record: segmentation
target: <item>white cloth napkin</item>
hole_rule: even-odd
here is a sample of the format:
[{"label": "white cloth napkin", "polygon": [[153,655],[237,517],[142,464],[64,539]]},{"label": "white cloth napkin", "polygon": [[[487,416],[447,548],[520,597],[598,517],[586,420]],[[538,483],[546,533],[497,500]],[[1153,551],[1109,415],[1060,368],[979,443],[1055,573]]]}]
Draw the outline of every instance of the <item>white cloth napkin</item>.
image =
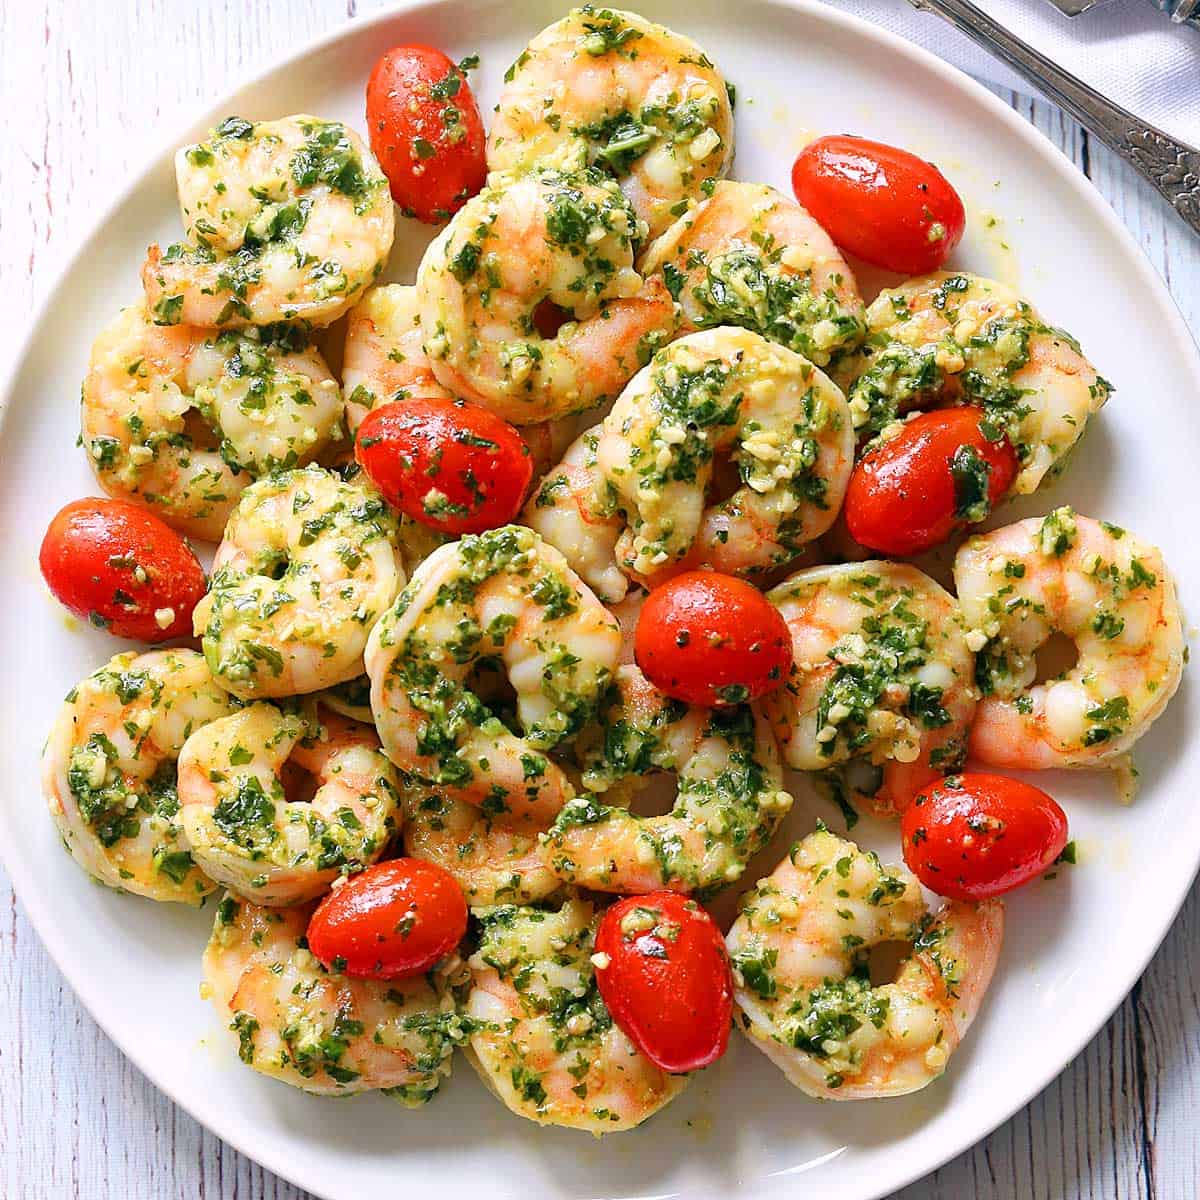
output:
[{"label": "white cloth napkin", "polygon": [[[992,17],[1066,69],[1139,116],[1195,146],[1200,146],[1200,28],[1175,24],[1149,0],[1113,0],[1075,18],[1064,17],[1046,0],[976,0]],[[915,10],[904,0],[825,0],[834,6],[860,15],[923,46],[982,80],[1030,93],[1035,89],[934,14]]]}]

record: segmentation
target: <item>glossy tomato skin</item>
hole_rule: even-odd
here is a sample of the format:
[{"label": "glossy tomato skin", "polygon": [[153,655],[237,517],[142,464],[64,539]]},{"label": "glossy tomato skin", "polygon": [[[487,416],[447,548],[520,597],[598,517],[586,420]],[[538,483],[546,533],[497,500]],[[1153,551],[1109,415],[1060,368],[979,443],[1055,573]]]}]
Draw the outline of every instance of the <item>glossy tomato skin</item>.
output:
[{"label": "glossy tomato skin", "polygon": [[514,427],[483,407],[445,399],[416,397],[387,404],[371,411],[361,423],[356,440],[356,459],[390,504],[417,521],[448,534],[476,533],[510,522],[519,511],[532,476],[532,459],[527,445]]},{"label": "glossy tomato skin", "polygon": [[467,906],[459,885],[443,868],[422,859],[402,858],[372,865],[346,880],[323,899],[311,917],[307,933],[310,951],[329,969],[336,969],[351,977],[391,980],[413,977],[428,971],[456,948],[467,930]]},{"label": "glossy tomato skin", "polygon": [[425,45],[403,45],[392,48],[380,58],[371,72],[366,91],[366,113],[371,147],[389,181],[392,197],[405,214],[430,223],[445,221],[482,187],[486,178],[485,137],[479,109],[464,72],[439,50]]},{"label": "glossy tomato skin", "polygon": [[967,405],[919,414],[907,421],[896,435],[866,455],[854,468],[844,503],[845,522],[854,540],[868,548],[888,555],[909,556],[943,543],[957,527],[986,518],[991,509],[1009,490],[1019,469],[1018,458],[1007,438],[991,442],[983,431],[984,413],[976,407]]},{"label": "glossy tomato skin", "polygon": [[153,513],[133,503],[116,499],[88,498],[68,503],[51,521],[40,548],[39,563],[43,577],[54,596],[75,615],[119,637],[155,643],[192,635],[192,611],[207,588],[203,569],[187,542]]},{"label": "glossy tomato skin", "polygon": [[848,135],[821,137],[804,148],[793,164],[792,179],[794,195],[842,249],[870,263],[898,273],[917,275],[941,269],[959,242],[965,229],[965,209],[958,193],[935,166],[900,148]]},{"label": "glossy tomato skin", "polygon": [[596,951],[607,958],[607,964],[596,968],[600,993],[615,1022],[651,1061],[667,1072],[678,1073],[700,1069],[721,1058],[727,1047],[732,1015],[732,979],[724,941],[715,922],[696,901],[674,892],[663,891],[617,900],[602,916],[596,936]]},{"label": "glossy tomato skin", "polygon": [[640,610],[635,637],[635,661],[649,680],[663,693],[688,703],[708,707],[729,705],[752,700],[780,686],[786,679],[792,663],[792,640],[781,614],[756,588],[742,580],[721,573],[696,570],[677,575],[651,591]]},{"label": "glossy tomato skin", "polygon": [[920,791],[903,814],[901,825],[903,858],[919,880],[933,891],[952,899],[979,900],[1001,895],[1043,874],[1055,862],[1067,844],[1068,822],[1062,808],[1041,789],[1009,777],[982,773],[969,773],[949,777]]}]

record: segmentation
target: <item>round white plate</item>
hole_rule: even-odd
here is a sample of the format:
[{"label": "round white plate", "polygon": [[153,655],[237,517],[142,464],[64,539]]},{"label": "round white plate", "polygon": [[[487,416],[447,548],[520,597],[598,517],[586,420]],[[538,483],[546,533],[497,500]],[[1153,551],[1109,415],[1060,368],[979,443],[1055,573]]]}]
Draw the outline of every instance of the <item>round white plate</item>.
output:
[{"label": "round white plate", "polygon": [[[92,336],[117,308],[138,296],[138,270],[148,241],[171,240],[178,225],[169,152],[230,112],[263,119],[301,110],[343,119],[363,129],[363,85],[376,56],[395,42],[428,41],[455,55],[482,54],[474,85],[488,105],[522,43],[565,10],[566,3],[441,0],[351,25],[296,55],[203,114],[117,199],[42,306],[3,408],[0,565],[9,682],[0,692],[0,850],[28,913],[57,962],[95,1018],[155,1083],[223,1138],[276,1172],[328,1198],[378,1196],[433,1183],[448,1197],[617,1197],[818,1195],[863,1200],[887,1194],[960,1152],[1029,1100],[1080,1050],[1133,985],[1178,910],[1200,860],[1200,742],[1185,735],[1197,726],[1195,689],[1187,684],[1138,750],[1143,784],[1134,809],[1120,808],[1110,776],[1084,773],[1042,778],[1069,810],[1081,864],[1012,898],[1002,961],[982,1015],[943,1079],[912,1098],[826,1105],[805,1098],[741,1039],[672,1106],[639,1130],[605,1139],[536,1127],[511,1115],[488,1095],[461,1057],[442,1096],[414,1114],[377,1095],[335,1102],[310,1097],[246,1070],[199,992],[199,957],[212,916],[124,897],[91,884],[61,850],[39,792],[37,762],[44,734],[65,691],[117,649],[109,637],[68,622],[40,585],[35,557],[42,531],[61,503],[98,490],[76,442],[78,390]],[[1020,285],[1050,321],[1068,327],[1118,390],[1054,491],[1005,511],[1005,520],[1069,501],[1084,513],[1120,522],[1163,546],[1187,600],[1200,595],[1200,551],[1194,529],[1200,371],[1195,348],[1163,287],[1103,202],[1058,152],[982,88],[908,43],[813,2],[648,0],[640,10],[695,37],[738,87],[736,177],[783,186],[795,150],[815,132],[852,131],[908,146],[939,162],[968,200],[972,227],[957,262]],[[392,274],[409,280],[429,231],[402,221]],[[853,835],[896,858],[895,830],[862,823]],[[802,832],[817,811],[840,829],[837,813],[800,802],[791,829]]]}]

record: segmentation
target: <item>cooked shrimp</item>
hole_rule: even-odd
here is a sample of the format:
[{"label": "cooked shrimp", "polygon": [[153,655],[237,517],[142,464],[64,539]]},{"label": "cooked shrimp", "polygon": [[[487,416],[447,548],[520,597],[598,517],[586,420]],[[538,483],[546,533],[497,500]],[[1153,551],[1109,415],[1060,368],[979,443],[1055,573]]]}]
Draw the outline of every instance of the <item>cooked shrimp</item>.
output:
[{"label": "cooked shrimp", "polygon": [[683,311],[682,333],[726,324],[746,328],[801,354],[819,366],[858,347],[865,333],[864,309],[854,275],[827,233],[802,207],[769,186],[724,180],[716,184],[709,197],[679,218],[647,251],[640,268],[646,276],[662,270]]},{"label": "cooked shrimp", "polygon": [[[339,875],[358,869],[378,858],[398,826],[398,780],[371,729],[325,711],[316,730],[300,714],[257,702],[229,716],[207,724],[190,737],[179,755],[178,784],[181,820],[194,857],[212,877],[243,896],[268,905],[296,905],[324,894]],[[288,799],[284,767],[310,775],[316,788],[310,800]]]},{"label": "cooked shrimp", "polygon": [[[621,649],[618,625],[556,551],[523,526],[505,526],[443,546],[418,567],[410,583],[371,634],[366,659],[377,726],[390,759],[406,772],[494,815],[503,812],[520,819],[551,820],[573,792],[561,768],[544,753],[573,735],[593,716]],[[469,673],[475,663],[501,661],[516,696],[516,721],[523,733],[512,734],[472,689]]]},{"label": "cooked shrimp", "polygon": [[190,649],[119,653],[70,692],[49,734],[42,757],[43,794],[64,843],[79,866],[105,885],[152,899],[197,904],[217,886],[195,865],[183,835],[176,784],[176,761],[188,735],[233,711],[232,698],[215,684],[201,655]]},{"label": "cooked shrimp", "polygon": [[439,384],[424,350],[417,291],[414,287],[391,284],[372,287],[351,310],[347,319],[342,371],[348,428],[354,433],[368,412],[380,404],[409,397],[451,399],[451,394]]},{"label": "cooked shrimp", "polygon": [[548,828],[548,822],[515,817],[510,813],[493,814],[463,800],[452,798],[442,790],[413,783],[402,791],[404,814],[404,841],[406,854],[438,863],[456,880],[471,906],[537,902],[563,889],[563,884],[551,867],[549,848],[539,838]]},{"label": "cooked shrimp", "polygon": [[[416,288],[398,285],[383,285],[370,289],[348,315],[342,374],[346,397],[347,424],[353,434],[369,411],[380,404],[411,398],[453,399],[452,394],[438,383],[424,350]],[[576,424],[572,418],[524,426],[520,433],[530,449],[536,478],[556,462],[569,443]]]},{"label": "cooked shrimp", "polygon": [[396,523],[379,497],[367,483],[345,482],[322,468],[310,467],[270,476],[246,490],[232,516],[214,560],[210,591],[194,609],[194,627],[215,678],[242,699],[278,697],[313,692],[353,678],[363,672],[363,654],[370,628],[394,598],[405,578],[393,541]]},{"label": "cooked shrimp", "polygon": [[[744,329],[723,327],[688,335],[665,348],[630,382],[604,421],[596,450],[600,510],[623,514],[628,524],[617,543],[617,563],[625,573],[649,580],[683,563],[747,575],[787,563],[829,528],[836,517],[853,467],[854,436],[845,399],[834,384],[802,356]],[[715,455],[729,453],[742,482],[728,499],[706,508],[705,489],[713,474]]]},{"label": "cooked shrimp", "polygon": [[[588,791],[565,804],[547,838],[553,868],[564,881],[597,891],[641,894],[662,888],[708,895],[739,878],[748,860],[766,845],[793,804],[791,795],[784,789],[777,747],[768,722],[749,704],[716,711],[686,705],[657,691],[633,660],[633,639],[643,595],[627,599],[615,610],[624,634],[622,658],[607,705],[602,711],[598,738],[580,741],[584,788]],[[677,796],[669,814],[641,817],[628,809],[623,792],[638,789],[648,776],[669,771],[677,775]],[[616,792],[618,803],[604,801]]]},{"label": "cooked shrimp", "polygon": [[[1186,646],[1174,584],[1160,551],[1120,528],[1079,515],[1064,506],[1043,519],[1032,518],[970,539],[957,553],[954,575],[963,614],[980,644],[977,675],[983,694],[970,736],[971,755],[986,765],[1033,769],[1100,766],[1126,753],[1164,710],[1181,679]],[[1074,665],[1056,678],[1037,683],[1037,651],[1056,633],[1071,639],[1079,656]]]},{"label": "cooked shrimp", "polygon": [[387,180],[359,136],[344,125],[301,114],[259,123],[232,116],[215,128],[207,141],[180,149],[176,156],[176,179],[187,239],[163,250],[152,244],[142,274],[147,309],[157,323],[222,327],[300,320],[322,327],[338,319],[382,270],[393,243],[394,213]]},{"label": "cooked shrimp", "polygon": [[489,136],[488,165],[492,172],[518,172],[540,163],[593,165],[611,172],[620,182],[638,217],[657,236],[691,201],[700,197],[706,181],[726,175],[734,153],[734,122],[727,84],[702,50],[690,40],[631,12],[585,5],[548,27],[532,40],[507,73]]},{"label": "cooked shrimp", "polygon": [[688,1076],[666,1074],[643,1055],[613,1021],[600,996],[592,960],[596,922],[591,904],[571,899],[557,911],[509,906],[475,911],[482,927],[478,949],[468,961],[472,985],[465,1007],[472,1029],[466,1053],[483,1081],[511,1111],[534,1122],[584,1130],[597,1135],[634,1128],[675,1098],[686,1087]]},{"label": "cooked shrimp", "polygon": [[[674,304],[661,278],[645,282],[633,268],[635,244],[645,232],[614,182],[591,170],[570,175],[543,167],[514,180],[501,180],[469,201],[427,249],[417,279],[426,349],[438,381],[454,395],[486,406],[516,425],[524,426],[585,411],[613,397],[674,330]],[[552,333],[543,316],[568,318]]]},{"label": "cooked shrimp", "polygon": [[522,521],[563,554],[571,566],[605,603],[620,602],[629,588],[629,581],[616,562],[616,545],[625,525],[620,515],[601,511],[596,453],[599,440],[599,429],[585,431],[571,444],[561,462],[546,474],[522,513]]},{"label": "cooked shrimp", "polygon": [[848,787],[858,799],[885,813],[899,811],[915,791],[943,773],[962,767],[969,725],[975,712],[974,663],[964,622],[953,597],[915,567],[883,560],[801,570],[766,594],[784,617],[793,638],[794,667],[787,684],[761,702],[774,726],[786,763],[805,772],[839,768],[831,785]]},{"label": "cooked shrimp", "polygon": [[281,909],[266,908],[227,894],[218,906],[214,927],[203,957],[204,992],[212,1001],[222,1022],[237,1034],[239,1059],[258,1072],[313,1094],[341,1096],[378,1088],[411,1108],[429,1101],[450,1073],[452,1050],[466,1038],[451,984],[461,969],[461,960],[454,959],[428,974],[407,980],[380,981],[352,978],[326,970],[307,948],[306,933],[312,905]]},{"label": "cooked shrimp", "polygon": [[216,542],[241,492],[255,477],[311,460],[341,434],[342,396],[323,359],[299,330],[250,328],[222,333],[181,325],[167,329],[153,324],[141,304],[124,308],[95,340],[82,390],[81,439],[98,480],[108,494],[144,503],[182,533]]},{"label": "cooked shrimp", "polygon": [[[876,855],[821,829],[797,843],[774,871],[742,899],[742,912],[726,938],[734,968],[739,1024],[752,1043],[773,1061],[793,1085],[817,1099],[850,1100],[900,1096],[919,1090],[940,1076],[981,1006],[1002,946],[1003,906],[999,901],[947,903],[935,916],[927,912],[917,882],[903,866],[883,867]],[[913,942],[892,983],[872,987],[866,958],[872,946],[895,941]]]},{"label": "cooked shrimp", "polygon": [[1111,384],[1098,375],[1069,334],[1046,325],[1029,304],[1003,284],[970,274],[941,272],[914,279],[895,289],[885,289],[867,310],[868,336],[863,352],[839,367],[838,378],[845,384],[855,425],[862,433],[879,434],[908,409],[948,403],[971,403],[983,408],[997,435],[1007,435],[1019,455],[1021,467],[1011,490],[1016,494],[1032,493],[1047,475],[1058,474],[1092,414],[1099,410],[1112,392]]}]

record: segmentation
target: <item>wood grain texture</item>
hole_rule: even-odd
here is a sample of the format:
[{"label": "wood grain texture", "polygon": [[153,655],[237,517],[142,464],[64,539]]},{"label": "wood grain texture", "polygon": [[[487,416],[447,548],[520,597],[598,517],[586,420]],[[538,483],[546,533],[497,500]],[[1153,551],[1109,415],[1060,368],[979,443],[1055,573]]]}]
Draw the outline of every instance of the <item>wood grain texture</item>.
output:
[{"label": "wood grain texture", "polygon": [[[117,4],[38,0],[24,4],[0,2],[0,111],[5,117],[0,153],[0,317],[9,334],[0,347],[0,361],[12,352],[34,302],[90,217],[88,197],[107,194],[140,162],[161,129],[290,46],[376,6],[366,0],[300,0],[252,4],[239,0],[147,0]],[[7,1200],[170,1198],[185,1200],[301,1200],[305,1195],[222,1144],[151,1086],[94,1025],[51,964],[0,872],[0,1194]],[[1103,1031],[1045,1092],[979,1146],[895,1197],[902,1200],[1194,1200],[1200,1178],[1200,1146],[1194,1126],[1200,1091],[1200,897],[1195,891],[1144,977]],[[1200,245],[1132,172],[1049,105],[1002,94],[1093,179],[1171,288],[1191,328],[1200,330]]]}]

